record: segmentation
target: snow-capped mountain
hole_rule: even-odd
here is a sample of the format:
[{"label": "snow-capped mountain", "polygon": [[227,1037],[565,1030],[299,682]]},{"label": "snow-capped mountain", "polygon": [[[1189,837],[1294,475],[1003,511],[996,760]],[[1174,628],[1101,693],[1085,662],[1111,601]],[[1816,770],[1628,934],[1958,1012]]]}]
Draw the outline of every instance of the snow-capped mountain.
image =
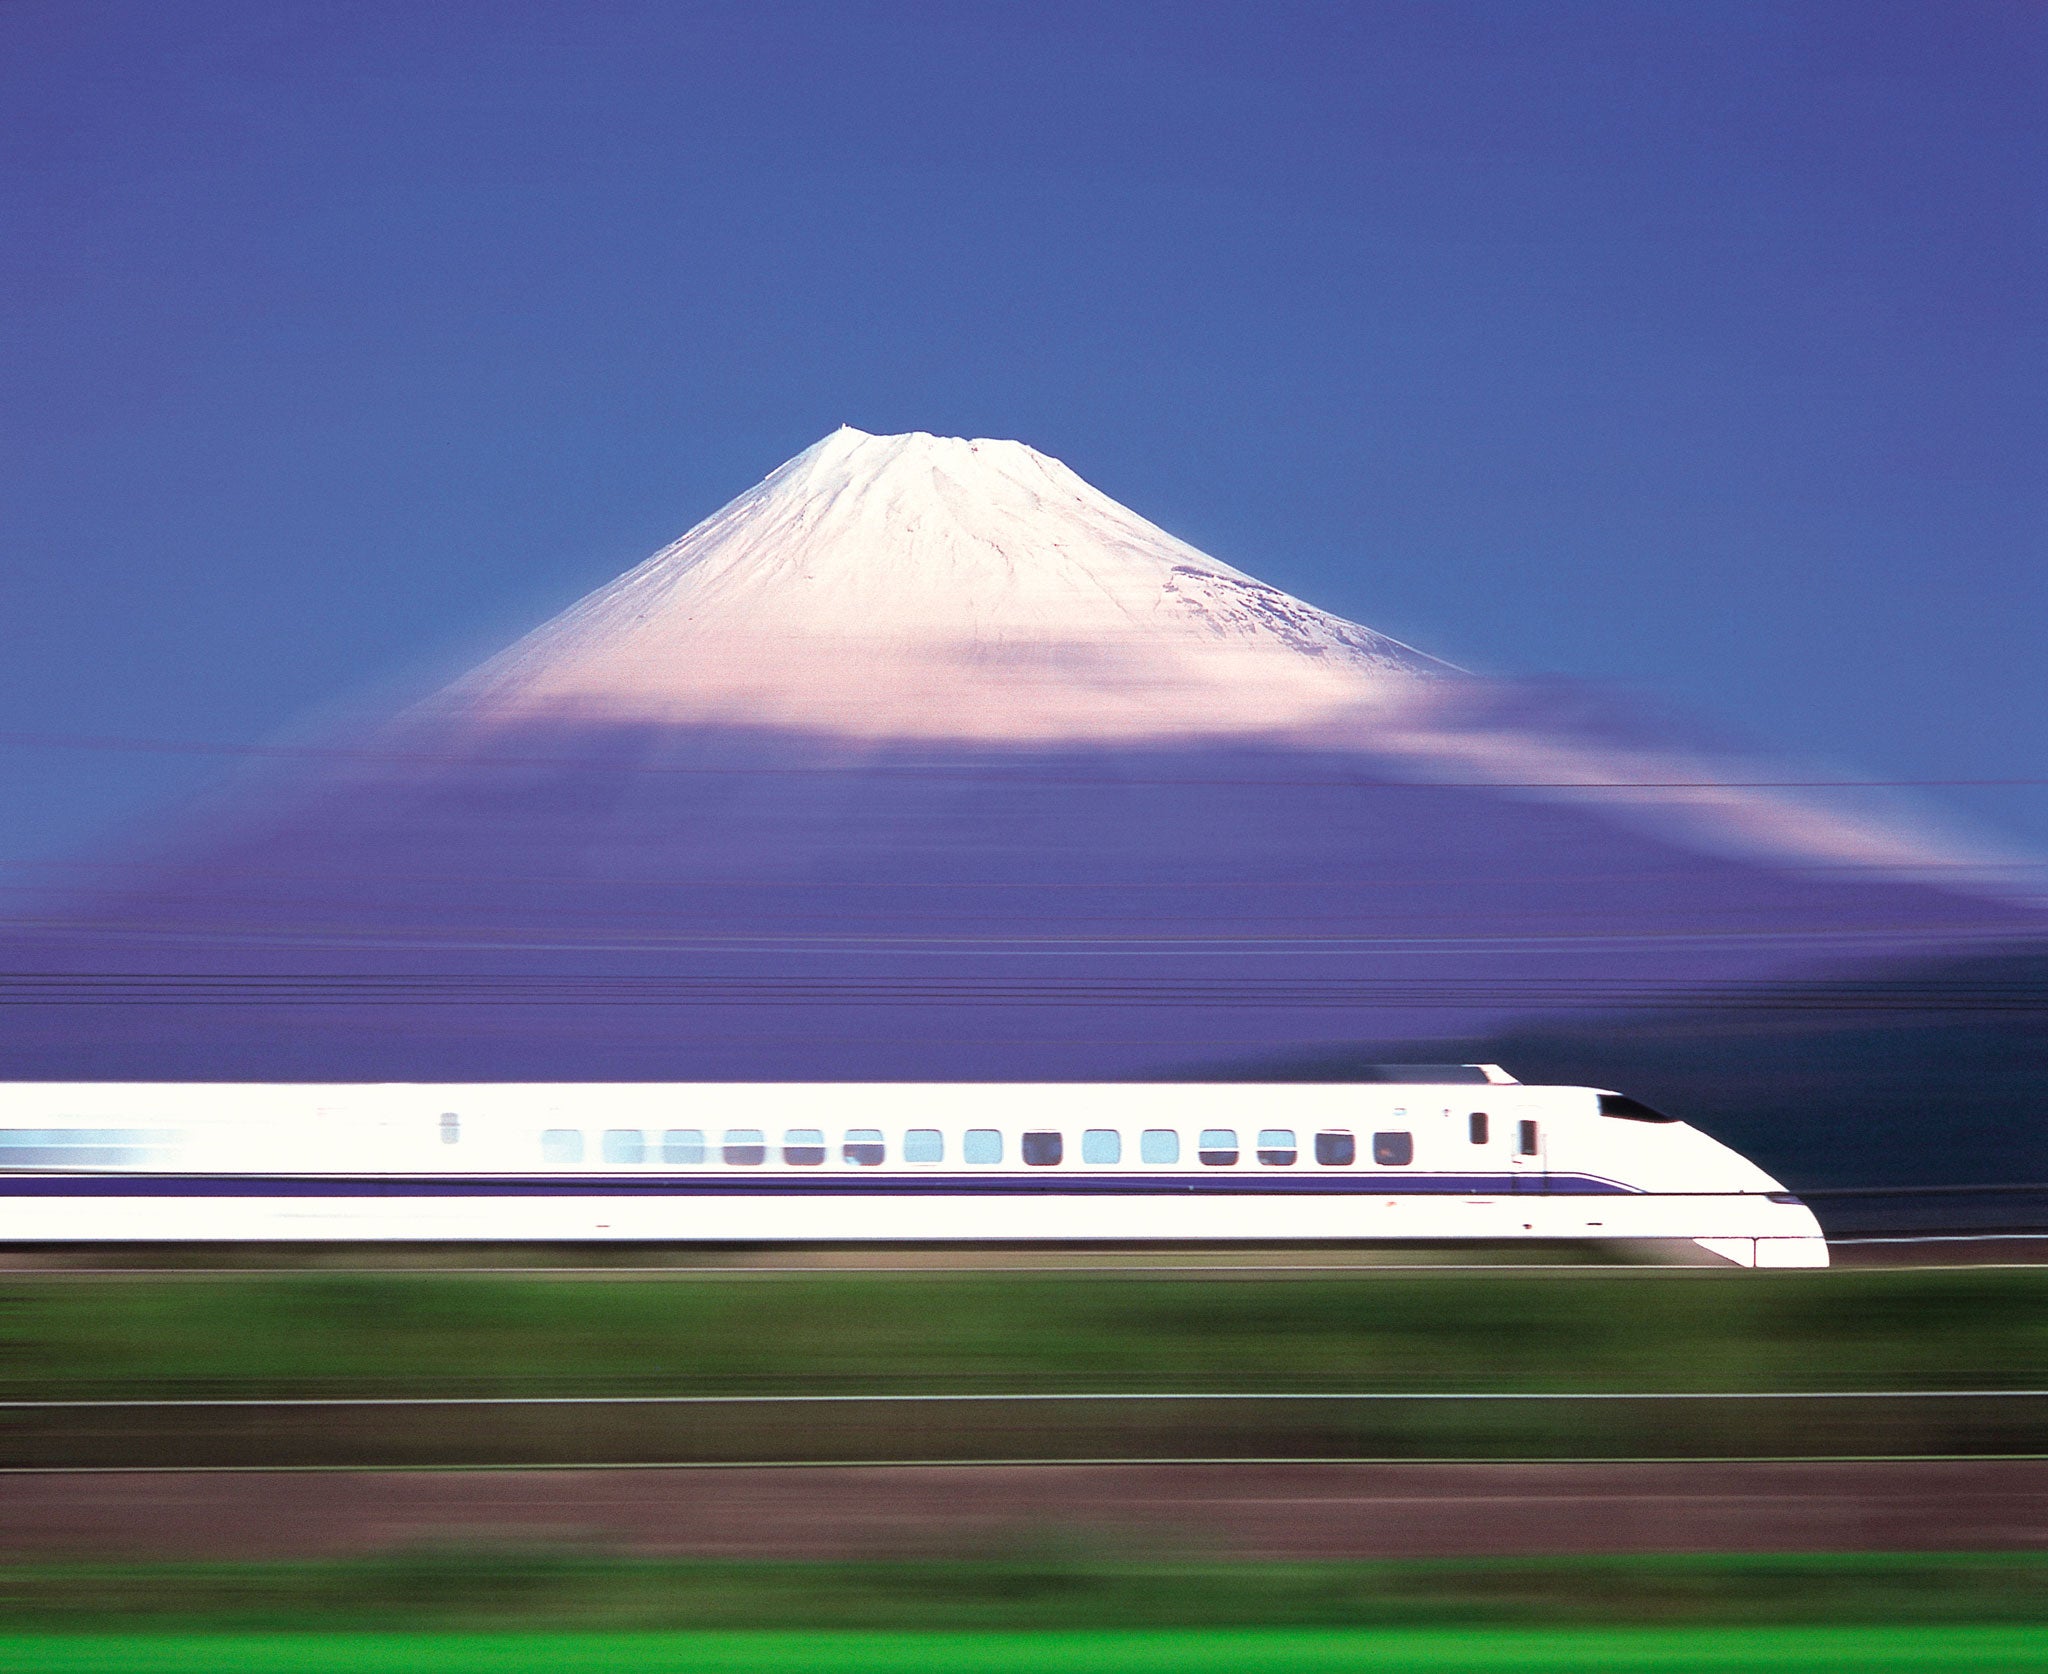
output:
[{"label": "snow-capped mountain", "polygon": [[422,704],[145,858],[132,886],[47,904],[38,927],[0,944],[16,1006],[0,1009],[0,1048],[16,1075],[344,1079],[1093,1078],[1267,1059],[1333,1042],[1451,1040],[1519,1020],[1686,1003],[1741,985],[2043,935],[2048,916],[1996,883],[1980,857],[1893,814],[1748,782],[1789,777],[1688,744],[1610,704],[1470,674],[1294,598],[1180,542],[1022,444],[837,431],[631,571]]},{"label": "snow-capped mountain", "polygon": [[448,693],[449,705],[489,722],[571,712],[605,719],[795,727],[828,736],[1033,742],[1188,737],[1299,730],[1449,670],[1446,664],[1304,603],[1189,546],[1102,494],[1061,463],[1017,442],[866,433],[840,428],[651,558],[517,643]]},{"label": "snow-capped mountain", "polygon": [[1548,696],[1472,677],[1441,660],[1300,600],[1186,544],[1095,489],[1062,463],[1015,441],[869,434],[841,427],[649,559],[517,642],[426,706],[415,719],[487,732],[560,723],[777,728],[824,740],[1040,747],[1250,740],[1372,753],[1382,770],[1409,777],[1508,787],[1603,787],[1562,791],[1691,842],[1810,864],[1878,867],[1956,880],[1985,858],[1892,812],[1887,818],[1742,782],[1775,776],[1748,763],[1705,759],[1664,739],[1619,739],[1562,726]]}]

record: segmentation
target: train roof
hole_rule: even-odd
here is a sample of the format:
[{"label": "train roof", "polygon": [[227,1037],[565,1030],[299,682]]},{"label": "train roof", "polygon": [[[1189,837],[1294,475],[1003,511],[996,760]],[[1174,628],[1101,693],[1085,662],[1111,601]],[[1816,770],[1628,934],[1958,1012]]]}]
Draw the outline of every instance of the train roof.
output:
[{"label": "train roof", "polygon": [[1342,1076],[1335,1078],[1347,1083],[1431,1086],[1450,1085],[1521,1085],[1520,1080],[1496,1064],[1389,1063],[1346,1066]]}]

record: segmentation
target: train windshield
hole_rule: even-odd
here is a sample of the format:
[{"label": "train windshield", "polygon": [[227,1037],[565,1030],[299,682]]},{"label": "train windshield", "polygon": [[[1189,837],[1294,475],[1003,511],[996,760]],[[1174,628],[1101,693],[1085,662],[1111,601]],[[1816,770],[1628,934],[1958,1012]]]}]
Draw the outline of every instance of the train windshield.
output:
[{"label": "train windshield", "polygon": [[1605,1116],[1634,1121],[1656,1123],[1674,1123],[1680,1119],[1659,1112],[1632,1098],[1617,1094],[1603,1093],[1598,1095],[1599,1114]]}]

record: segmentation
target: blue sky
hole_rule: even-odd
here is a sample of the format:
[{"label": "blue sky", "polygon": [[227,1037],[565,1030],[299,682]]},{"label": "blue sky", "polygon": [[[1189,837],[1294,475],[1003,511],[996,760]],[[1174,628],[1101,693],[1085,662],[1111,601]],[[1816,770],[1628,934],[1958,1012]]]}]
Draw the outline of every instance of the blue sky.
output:
[{"label": "blue sky", "polygon": [[[150,824],[219,769],[212,757],[62,747],[49,734],[247,743],[455,670],[632,563],[837,424],[1024,438],[1179,535],[1319,604],[1477,668],[1619,681],[1805,760],[1899,779],[2048,777],[2044,212],[2048,14],[2028,3],[1689,4],[827,5],[525,0],[6,0],[0,34],[0,734],[0,861],[51,861]],[[2048,847],[2048,791],[1942,792],[1992,829]]]}]

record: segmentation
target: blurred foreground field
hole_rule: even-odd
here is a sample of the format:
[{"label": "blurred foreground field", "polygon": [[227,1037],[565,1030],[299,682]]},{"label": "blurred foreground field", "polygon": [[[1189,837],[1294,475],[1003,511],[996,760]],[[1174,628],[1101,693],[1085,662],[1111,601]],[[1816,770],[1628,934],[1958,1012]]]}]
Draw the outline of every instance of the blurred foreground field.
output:
[{"label": "blurred foreground field", "polygon": [[[12,1465],[462,1465],[1150,1458],[1683,1458],[2039,1455],[2048,1452],[2048,1401],[1997,1392],[2048,1389],[2048,1269],[1775,1273],[1591,1269],[1193,1279],[1147,1275],[668,1273],[630,1278],[438,1273],[18,1276],[0,1286],[0,1396],[17,1402],[442,1401],[430,1406],[17,1407],[0,1430],[0,1463]],[[1093,1400],[1090,1396],[1737,1394],[1817,1392],[1812,1400]],[[709,1404],[606,1404],[673,1396],[717,1398]]]},{"label": "blurred foreground field", "polygon": [[12,1278],[0,1284],[0,1386],[8,1395],[785,1392],[1373,1389],[1788,1389],[2013,1386],[2048,1382],[2048,1268],[2002,1270],[1421,1272],[1249,1279],[1013,1274],[676,1275],[613,1279],[405,1273],[336,1276],[262,1273],[196,1278]]},{"label": "blurred foreground field", "polygon": [[[2048,1667],[2048,1561],[2038,1556],[1741,1558],[1271,1565],[1131,1565],[1021,1558],[1006,1562],[830,1565],[643,1562],[481,1550],[320,1565],[42,1566],[8,1572],[0,1586],[0,1666],[117,1674],[197,1670],[670,1671],[1022,1674],[1143,1671],[1534,1670],[2039,1670]],[[96,1631],[111,1615],[124,1623],[119,1635]]]},{"label": "blurred foreground field", "polygon": [[2048,1648],[2038,1630],[1960,1627],[1898,1630],[1851,1629],[1508,1631],[1269,1631],[967,1635],[867,1634],[443,1636],[394,1635],[0,1638],[0,1656],[9,1666],[51,1674],[685,1674],[1361,1674],[1843,1674],[2032,1674],[2048,1667]]},{"label": "blurred foreground field", "polygon": [[[446,1272],[18,1275],[0,1285],[0,1393],[17,1402],[251,1401],[252,1406],[18,1406],[0,1415],[6,1463],[58,1473],[11,1479],[17,1501],[42,1494],[52,1527],[125,1539],[128,1557],[72,1558],[28,1516],[0,1581],[0,1667],[65,1674],[380,1674],[640,1674],[1222,1674],[1517,1670],[1520,1674],[2048,1671],[2048,1554],[1927,1549],[1936,1518],[1905,1513],[1910,1550],[1721,1553],[1698,1548],[1727,1465],[1573,1467],[1634,1473],[1642,1492],[1676,1494],[1670,1519],[1625,1512],[1691,1555],[1594,1556],[1622,1502],[1542,1488],[1484,1513],[1565,1556],[1371,1559],[1230,1554],[1216,1483],[1188,1482],[1149,1535],[1138,1512],[1084,1529],[1082,1501],[1005,1501],[1016,1526],[949,1521],[932,1482],[965,1483],[963,1471],[464,1471],[524,1463],[1128,1457],[1493,1459],[2048,1455],[2048,1402],[1929,1393],[2048,1388],[2048,1270],[1772,1272],[1583,1269],[1298,1275],[677,1272],[554,1276]],[[639,1553],[594,1522],[584,1542],[522,1544],[505,1508],[528,1499],[571,1529],[613,1482],[622,1504],[655,1483],[715,1485],[824,1510],[820,1477],[842,1485],[832,1528],[866,1530],[846,1557],[742,1558]],[[321,1483],[358,1483],[394,1502],[351,1524],[334,1556],[279,1561],[165,1560],[144,1516],[157,1484],[248,1484],[247,1503],[182,1550],[278,1554]],[[1826,1399],[1784,1401],[1087,1402],[1087,1394],[1704,1394],[1816,1391]],[[477,1519],[405,1548],[398,1483],[504,1483],[508,1495],[455,1496]],[[731,1539],[744,1522],[688,1486],[654,1498],[657,1540]],[[1800,1470],[1888,1472],[1874,1490],[1916,1504],[1963,1465],[1841,1465]],[[1231,1463],[1291,1526],[1323,1514],[1314,1493]],[[1979,1545],[2025,1545],[2031,1510],[1985,1501]],[[1478,1466],[1431,1464],[1331,1492],[1413,1495],[1394,1475],[1454,1476]],[[277,1465],[430,1467],[398,1476],[247,1471]],[[451,1404],[277,1408],[271,1400],[410,1401]],[[623,1406],[619,1397],[710,1396],[728,1405]],[[913,1401],[929,1395],[1054,1396],[1046,1401]],[[560,1406],[463,1404],[568,1397]],[[227,1466],[225,1477],[149,1474]]]},{"label": "blurred foreground field", "polygon": [[346,1632],[973,1632],[1300,1629],[1546,1629],[2028,1626],[2048,1636],[2048,1553],[1709,1554],[1283,1562],[1204,1560],[1140,1561],[1047,1544],[1043,1548],[975,1559],[800,1561],[635,1558],[601,1552],[476,1544],[303,1562],[33,1562],[0,1568],[0,1633],[94,1631],[116,1617],[131,1631]]}]

